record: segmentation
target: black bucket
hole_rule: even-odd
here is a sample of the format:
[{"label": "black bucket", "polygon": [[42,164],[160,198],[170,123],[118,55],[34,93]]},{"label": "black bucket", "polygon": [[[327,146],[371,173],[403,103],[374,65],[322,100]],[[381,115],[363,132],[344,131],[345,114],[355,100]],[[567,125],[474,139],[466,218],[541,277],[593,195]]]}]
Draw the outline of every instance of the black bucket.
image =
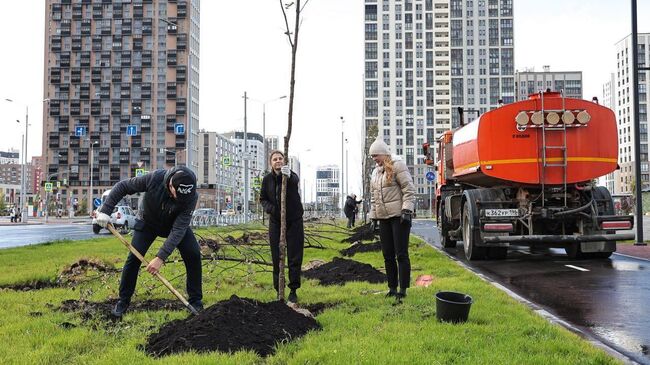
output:
[{"label": "black bucket", "polygon": [[436,317],[438,321],[444,322],[461,323],[467,321],[471,305],[473,301],[471,296],[465,294],[454,292],[438,292],[436,295]]}]

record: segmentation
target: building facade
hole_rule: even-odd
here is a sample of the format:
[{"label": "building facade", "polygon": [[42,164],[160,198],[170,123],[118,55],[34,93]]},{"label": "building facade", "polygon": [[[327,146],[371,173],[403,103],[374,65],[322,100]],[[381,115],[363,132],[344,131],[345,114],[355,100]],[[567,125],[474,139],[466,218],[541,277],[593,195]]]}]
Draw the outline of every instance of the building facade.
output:
[{"label": "building facade", "polygon": [[460,118],[457,107],[465,108],[465,118],[474,119],[477,113],[482,114],[499,106],[501,100],[505,104],[515,102],[514,67],[514,21],[512,0],[450,0],[451,67],[452,125],[459,126]]},{"label": "building facade", "polygon": [[244,133],[237,131],[233,132],[223,133],[224,137],[229,138],[237,147],[237,153],[240,158],[233,160],[233,165],[237,171],[237,196],[233,198],[235,202],[243,205],[245,194],[245,186],[244,175],[245,165],[244,160],[248,158],[249,193],[248,196],[249,202],[256,202],[258,199],[259,189],[261,185],[261,181],[264,175],[264,166],[265,162],[263,137],[257,133],[247,133],[246,137],[247,141],[247,157],[244,152]]},{"label": "building facade", "polygon": [[[633,193],[635,189],[635,157],[640,158],[641,168],[641,178],[644,190],[650,186],[650,175],[648,157],[648,121],[647,117],[648,107],[648,90],[650,83],[647,72],[639,72],[638,77],[639,102],[640,140],[640,151],[635,151],[634,140],[635,127],[634,96],[632,85],[633,80],[632,75],[632,37],[629,35],[616,44],[617,67],[615,91],[616,108],[615,109],[618,123],[619,145],[619,171],[618,182],[620,186],[620,193]],[[639,33],[638,38],[638,67],[644,67],[650,66],[650,33]]]},{"label": "building facade", "polygon": [[63,194],[90,200],[121,180],[135,175],[135,169],[145,165],[148,170],[189,162],[191,169],[198,170],[199,90],[199,16],[200,0],[172,0],[94,1],[46,0],[45,28],[44,97],[48,102],[44,111],[43,154],[46,179],[65,181],[69,184],[61,190]]},{"label": "building facade", "polygon": [[0,151],[0,165],[7,164],[19,164],[21,163],[20,158],[20,154],[17,150],[13,150],[11,149],[8,151]]},{"label": "building facade", "polygon": [[212,197],[214,201],[208,206],[207,202],[204,207],[212,207],[220,211],[228,209],[232,209],[232,196],[237,184],[238,174],[238,169],[235,165],[235,161],[241,161],[242,157],[238,150],[238,145],[229,138],[215,132],[206,132],[202,131],[199,136],[200,144],[200,154],[199,158],[201,162],[197,176],[199,187],[213,191],[214,193],[205,195]]},{"label": "building facade", "polygon": [[[364,152],[377,136],[382,136],[394,154],[405,160],[413,176],[418,195],[428,196],[425,175],[429,168],[425,164],[420,152],[424,141],[432,141],[446,130],[451,128],[449,0],[365,0],[365,61],[364,84],[364,133],[366,137]],[[364,177],[364,197],[369,195],[369,178],[374,162],[368,157],[363,160]]]},{"label": "building facade", "polygon": [[[616,90],[615,74],[611,73],[608,81],[603,84],[602,93],[602,105],[611,109],[617,114],[615,94]],[[600,184],[604,186],[613,194],[621,193],[620,180],[619,176],[620,172],[618,169],[613,172],[604,176],[600,180]]]},{"label": "building facade", "polygon": [[316,172],[316,203],[319,210],[336,210],[340,209],[340,177],[341,179],[339,166],[334,165],[318,166]]},{"label": "building facade", "polygon": [[583,94],[582,71],[550,71],[550,66],[544,66],[544,72],[536,72],[533,70],[516,71],[515,76],[516,101],[527,100],[530,95],[549,89],[556,92],[563,92],[566,97],[583,99]]}]

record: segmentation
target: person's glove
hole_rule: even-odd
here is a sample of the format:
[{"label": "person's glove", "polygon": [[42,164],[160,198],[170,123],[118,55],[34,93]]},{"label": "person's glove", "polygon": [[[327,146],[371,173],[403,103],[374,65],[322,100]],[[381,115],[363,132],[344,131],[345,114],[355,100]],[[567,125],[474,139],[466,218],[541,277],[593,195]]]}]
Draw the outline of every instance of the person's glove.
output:
[{"label": "person's glove", "polygon": [[285,165],[281,167],[281,173],[287,177],[287,178],[290,177],[291,173],[290,167],[287,165]]},{"label": "person's glove", "polygon": [[412,211],[407,209],[403,209],[401,212],[401,216],[400,221],[402,223],[406,223],[411,224],[412,218]]},{"label": "person's glove", "polygon": [[101,226],[101,227],[106,228],[108,223],[110,223],[110,216],[104,213],[100,212],[97,216],[96,219],[96,223]]}]

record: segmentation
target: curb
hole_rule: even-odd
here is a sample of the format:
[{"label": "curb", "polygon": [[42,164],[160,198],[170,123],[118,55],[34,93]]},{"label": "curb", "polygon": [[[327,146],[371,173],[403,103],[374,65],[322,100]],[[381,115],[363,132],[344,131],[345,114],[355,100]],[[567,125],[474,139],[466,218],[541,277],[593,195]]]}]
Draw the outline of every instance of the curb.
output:
[{"label": "curb", "polygon": [[471,272],[481,279],[499,289],[518,302],[525,305],[538,315],[550,322],[557,325],[561,326],[585,339],[594,346],[604,351],[619,360],[627,364],[641,364],[629,356],[621,352],[617,349],[575,326],[559,318],[546,310],[536,303],[532,302],[516,293],[499,283],[498,283],[452,256],[442,249],[420,236],[417,236],[425,241],[428,245],[457,263],[460,266]]}]

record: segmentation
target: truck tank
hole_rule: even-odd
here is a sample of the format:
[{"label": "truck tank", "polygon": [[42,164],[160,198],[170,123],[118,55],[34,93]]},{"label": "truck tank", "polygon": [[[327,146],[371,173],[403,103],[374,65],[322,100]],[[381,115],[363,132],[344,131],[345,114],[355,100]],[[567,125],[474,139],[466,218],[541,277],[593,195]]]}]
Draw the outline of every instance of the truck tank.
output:
[{"label": "truck tank", "polygon": [[618,141],[615,115],[610,109],[589,101],[562,97],[560,93],[547,92],[531,95],[528,100],[513,103],[488,112],[453,133],[453,177],[459,181],[483,187],[504,186],[561,185],[588,181],[610,173],[617,168],[618,154]]}]

